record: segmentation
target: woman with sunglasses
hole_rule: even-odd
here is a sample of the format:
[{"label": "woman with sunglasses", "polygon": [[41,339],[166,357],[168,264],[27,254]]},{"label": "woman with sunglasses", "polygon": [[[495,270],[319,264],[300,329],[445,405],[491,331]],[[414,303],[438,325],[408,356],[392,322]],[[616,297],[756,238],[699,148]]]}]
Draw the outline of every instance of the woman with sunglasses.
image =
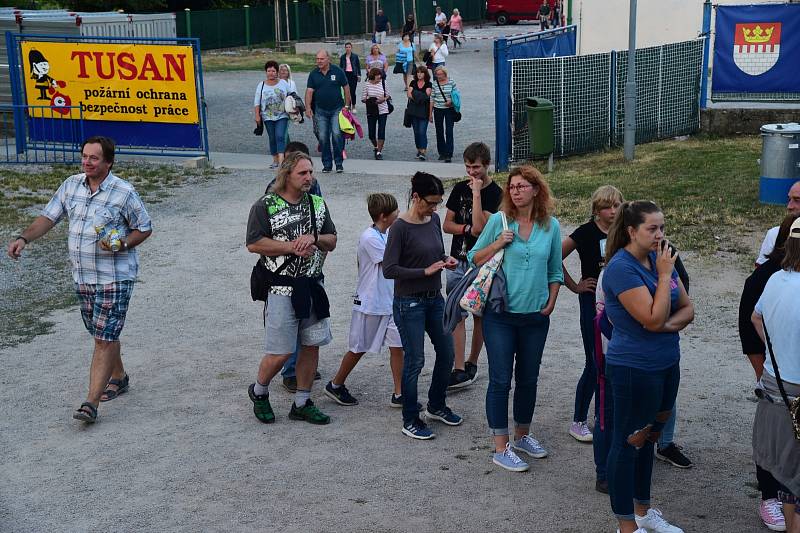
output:
[{"label": "woman with sunglasses", "polygon": [[[506,309],[500,313],[487,309],[483,316],[483,332],[488,358],[489,382],[486,397],[487,417],[495,448],[493,463],[510,471],[526,471],[530,466],[515,453],[522,452],[533,458],[545,458],[549,453],[529,432],[536,401],[539,371],[552,313],[563,277],[561,262],[561,243],[559,222],[552,215],[554,203],[547,183],[538,170],[531,166],[522,166],[511,170],[499,212],[491,215],[478,240],[468,255],[468,260],[479,266],[491,259],[498,251],[505,250],[502,268],[506,278]],[[516,377],[513,404],[514,440],[509,440],[508,403],[512,374]],[[508,230],[503,227],[503,217],[507,218]]]},{"label": "woman with sunglasses", "polygon": [[436,176],[418,171],[412,178],[410,206],[394,223],[388,237],[383,260],[383,277],[395,280],[393,309],[394,319],[400,333],[404,354],[401,390],[403,422],[402,433],[412,438],[423,440],[433,439],[434,434],[420,418],[421,405],[417,403],[417,391],[418,377],[425,363],[424,336],[426,331],[435,349],[435,360],[425,413],[427,418],[452,426],[460,425],[463,420],[446,405],[446,392],[454,358],[452,336],[445,333],[443,326],[444,300],[441,293],[441,273],[444,268],[454,269],[458,260],[445,254],[440,220],[435,210],[442,202],[444,191],[442,183]]}]

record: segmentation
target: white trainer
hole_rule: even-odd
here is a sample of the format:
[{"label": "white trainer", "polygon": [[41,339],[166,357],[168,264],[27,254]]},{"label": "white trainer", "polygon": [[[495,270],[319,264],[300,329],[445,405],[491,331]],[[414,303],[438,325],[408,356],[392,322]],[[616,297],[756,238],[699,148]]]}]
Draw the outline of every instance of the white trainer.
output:
[{"label": "white trainer", "polygon": [[635,520],[638,527],[645,530],[650,533],[685,533],[682,529],[667,522],[663,517],[661,511],[654,508],[650,508],[645,516],[635,515]]}]

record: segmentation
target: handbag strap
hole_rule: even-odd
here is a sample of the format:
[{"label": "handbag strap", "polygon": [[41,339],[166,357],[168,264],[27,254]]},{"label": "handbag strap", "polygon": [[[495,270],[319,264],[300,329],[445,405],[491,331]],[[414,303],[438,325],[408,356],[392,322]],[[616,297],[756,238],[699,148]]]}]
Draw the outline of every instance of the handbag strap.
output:
[{"label": "handbag strap", "polygon": [[792,407],[782,381],[774,354],[769,334],[768,335],[767,329],[762,316],[762,323],[766,341],[777,383],[783,400],[787,408],[791,411]]}]

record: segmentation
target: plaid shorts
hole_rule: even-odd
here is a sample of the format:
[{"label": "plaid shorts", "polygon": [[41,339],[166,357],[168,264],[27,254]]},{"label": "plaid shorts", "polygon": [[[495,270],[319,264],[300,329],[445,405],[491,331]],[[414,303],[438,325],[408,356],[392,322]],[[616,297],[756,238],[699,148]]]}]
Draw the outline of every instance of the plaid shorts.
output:
[{"label": "plaid shorts", "polygon": [[134,283],[131,279],[103,285],[81,284],[76,284],[76,292],[80,302],[82,319],[87,330],[96,339],[108,341],[117,341],[123,328]]}]

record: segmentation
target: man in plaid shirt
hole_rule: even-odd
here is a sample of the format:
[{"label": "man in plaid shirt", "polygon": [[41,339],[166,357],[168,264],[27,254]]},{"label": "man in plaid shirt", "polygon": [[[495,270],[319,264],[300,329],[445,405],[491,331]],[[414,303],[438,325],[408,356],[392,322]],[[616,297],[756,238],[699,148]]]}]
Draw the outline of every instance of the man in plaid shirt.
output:
[{"label": "man in plaid shirt", "polygon": [[[152,234],[151,221],[144,204],[132,185],[110,172],[114,162],[115,148],[114,140],[96,135],[86,140],[82,147],[82,173],[71,176],[63,182],[39,217],[8,245],[8,256],[17,260],[26,246],[32,241],[44,235],[66,216],[69,221],[68,250],[73,269],[73,276],[85,326],[94,339],[94,351],[90,371],[89,391],[87,399],[73,415],[75,419],[90,423],[96,421],[99,402],[110,400],[127,391],[130,382],[121,361],[119,337],[123,327],[129,302],[138,270],[138,255],[135,248]],[[119,243],[100,237],[95,228],[98,224],[119,231]]]}]

